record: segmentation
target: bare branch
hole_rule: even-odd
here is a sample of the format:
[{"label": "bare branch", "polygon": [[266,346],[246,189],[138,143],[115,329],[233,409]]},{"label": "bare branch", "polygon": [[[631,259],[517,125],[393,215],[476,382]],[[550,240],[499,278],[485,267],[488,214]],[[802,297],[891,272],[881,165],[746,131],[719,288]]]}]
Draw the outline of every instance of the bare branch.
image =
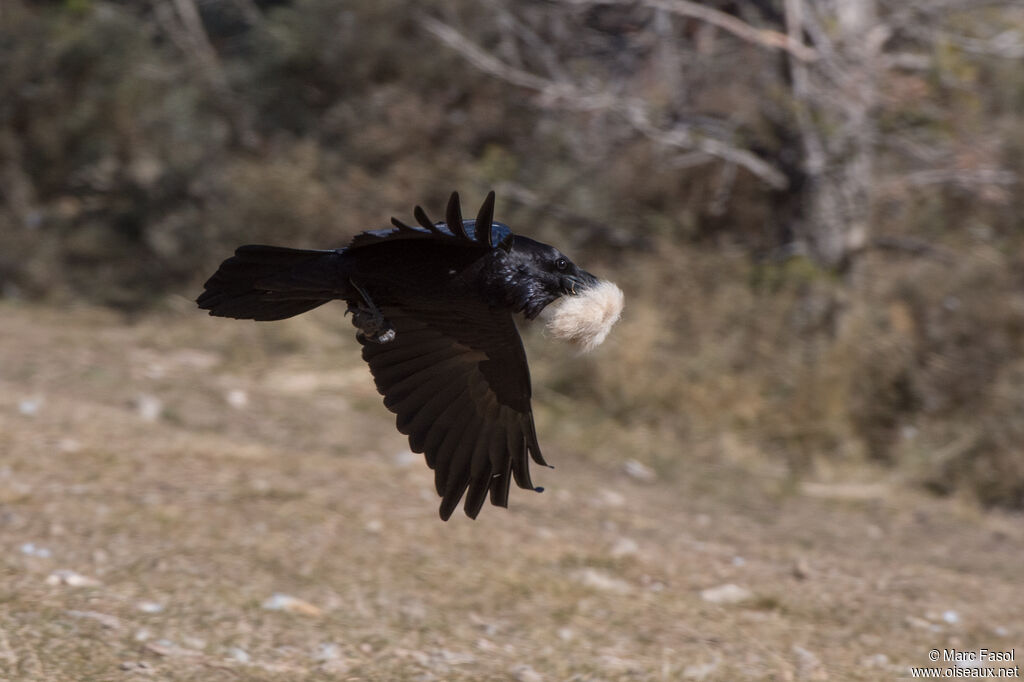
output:
[{"label": "bare branch", "polygon": [[740,148],[716,136],[712,131],[685,124],[664,130],[652,122],[648,105],[640,99],[620,97],[603,90],[586,89],[571,82],[551,80],[509,65],[479,47],[451,26],[429,16],[421,16],[423,26],[447,45],[459,53],[480,70],[514,85],[538,92],[541,106],[580,111],[612,111],[621,115],[630,126],[640,133],[662,146],[699,151],[742,167],[775,189],[785,189],[789,180],[778,169],[748,150]]},{"label": "bare branch", "polygon": [[233,133],[241,145],[252,148],[258,144],[258,138],[251,125],[248,114],[235,96],[218,54],[208,36],[195,0],[165,0],[156,5],[156,17],[161,26],[178,48],[189,58],[195,60],[203,77],[207,80],[230,122]]},{"label": "bare branch", "polygon": [[785,189],[788,185],[788,178],[772,165],[751,152],[716,138],[703,136],[688,126],[677,126],[666,131],[651,123],[648,108],[644,103],[637,100],[618,101],[614,108],[624,114],[630,124],[638,131],[662,146],[696,150],[744,168],[759,178],[774,189]]},{"label": "bare branch", "polygon": [[1017,174],[1010,170],[995,168],[984,168],[966,169],[950,168],[948,169],[935,169],[923,170],[910,173],[905,176],[906,183],[913,186],[923,186],[939,184],[952,184],[965,187],[989,185],[998,185],[1007,186],[1016,184],[1018,179]]},{"label": "bare branch", "polygon": [[916,26],[927,20],[962,12],[976,13],[986,8],[1014,8],[1019,7],[1019,0],[929,0],[925,2],[917,2],[909,3],[904,0],[892,0],[884,3],[890,11],[888,15],[888,22],[895,27],[902,28],[909,26]]},{"label": "bare branch", "polygon": [[[793,87],[793,95],[796,102],[796,118],[805,151],[805,166],[810,175],[818,175],[823,172],[826,162],[825,148],[817,129],[810,117],[809,106],[810,89],[809,72],[805,63],[792,58],[788,61]],[[784,0],[787,31],[792,38],[802,34],[804,23],[804,6],[802,0]]]},{"label": "bare branch", "polygon": [[552,86],[553,82],[507,64],[485,51],[455,29],[447,24],[424,14],[421,18],[424,27],[448,46],[458,52],[478,69],[515,85],[536,91],[546,91]]},{"label": "bare branch", "polygon": [[[769,49],[780,49],[803,61],[812,62],[818,59],[819,55],[815,49],[804,44],[800,39],[774,30],[757,28],[725,12],[688,0],[642,0],[642,4],[648,7],[664,10],[680,16],[696,19],[717,27],[747,42]],[[583,5],[635,4],[630,0],[561,0],[570,4]]]},{"label": "bare branch", "polygon": [[530,54],[538,59],[553,79],[567,79],[567,75],[561,65],[551,44],[542,39],[532,28],[514,14],[502,8],[502,5],[498,4],[496,10],[500,19],[509,29],[516,36],[528,47]]},{"label": "bare branch", "polygon": [[1024,38],[1018,30],[1006,30],[988,39],[975,37],[926,27],[908,26],[904,29],[910,35],[924,40],[926,44],[939,44],[945,42],[955,46],[967,53],[1010,59],[1018,59],[1024,56]]},{"label": "bare branch", "polygon": [[250,25],[254,25],[259,24],[262,20],[263,16],[261,11],[254,0],[231,0],[232,3]]},{"label": "bare branch", "polygon": [[851,257],[868,250],[875,250],[906,254],[914,256],[927,257],[943,263],[956,263],[956,254],[948,249],[910,236],[893,236],[880,236],[872,239],[859,250],[855,250],[850,253]]},{"label": "bare branch", "polygon": [[172,0],[177,14],[193,47],[206,67],[211,69],[211,76],[222,82],[226,82],[217,54],[207,35],[194,0]]},{"label": "bare branch", "polygon": [[906,71],[927,72],[933,67],[932,55],[907,52],[882,55],[882,67],[889,69],[894,69]]},{"label": "bare branch", "polygon": [[[828,76],[841,87],[847,87],[850,81],[850,76],[847,72],[847,66],[843,57],[837,50],[833,40],[824,26],[816,10],[821,8],[814,4],[804,7],[802,14],[802,32],[806,30],[818,52],[820,58],[818,64],[824,74]],[[787,33],[790,29],[787,24]]]}]

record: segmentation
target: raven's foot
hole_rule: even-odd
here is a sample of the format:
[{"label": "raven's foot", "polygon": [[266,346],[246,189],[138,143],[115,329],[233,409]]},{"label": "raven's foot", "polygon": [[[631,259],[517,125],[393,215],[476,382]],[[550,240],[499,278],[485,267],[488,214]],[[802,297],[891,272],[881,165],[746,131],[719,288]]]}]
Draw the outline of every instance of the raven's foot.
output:
[{"label": "raven's foot", "polygon": [[352,320],[354,325],[362,336],[378,344],[388,343],[394,340],[396,333],[387,320],[382,316],[361,306],[355,307],[350,305],[348,311],[353,313]]},{"label": "raven's foot", "polygon": [[387,343],[394,340],[396,333],[392,326],[373,302],[366,290],[350,279],[351,284],[359,293],[362,299],[354,304],[349,300],[346,313],[352,313],[353,324],[363,337],[379,344]]}]

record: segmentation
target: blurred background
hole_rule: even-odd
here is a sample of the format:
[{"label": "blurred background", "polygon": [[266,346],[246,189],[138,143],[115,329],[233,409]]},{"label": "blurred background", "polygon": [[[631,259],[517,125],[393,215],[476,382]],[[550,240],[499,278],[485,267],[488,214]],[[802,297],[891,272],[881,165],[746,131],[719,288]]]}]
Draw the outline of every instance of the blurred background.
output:
[{"label": "blurred background", "polygon": [[[165,485],[191,500],[191,480],[209,485],[196,522],[213,517],[220,483],[241,486],[241,521],[282,510],[282,524],[326,518],[302,507],[306,487],[335,480],[330,457],[380,452],[402,447],[359,359],[339,306],[267,328],[202,317],[191,302],[217,264],[243,242],[333,249],[421,203],[434,216],[456,188],[469,212],[495,188],[498,221],[557,246],[590,271],[618,282],[626,292],[625,316],[595,355],[579,359],[526,328],[541,436],[550,460],[623,475],[650,500],[692,495],[699,505],[780,509],[797,489],[866,505],[964,503],[981,520],[1024,508],[1024,6],[1014,0],[485,0],[66,0],[59,2],[0,1],[0,307],[9,415],[3,442],[30,479],[30,452],[63,453],[69,468],[32,474],[48,480],[90,467],[90,481],[123,474],[125,519],[157,499],[159,532],[185,532]],[[187,433],[302,451],[322,468],[301,481],[304,464],[239,481],[149,469],[229,446],[175,439]],[[650,656],[662,679],[774,674],[813,678],[829,662],[799,638],[779,658],[730,669]],[[633,545],[616,544],[611,558],[560,557],[551,572],[584,571],[583,587],[622,597],[620,579],[646,585]],[[430,522],[409,532],[472,544],[469,525],[436,522],[428,474],[416,459],[428,497],[408,502]],[[104,455],[109,425],[140,418],[136,454]],[[77,402],[44,439],[40,424],[62,394],[124,410],[94,414]],[[531,523],[554,509],[583,509],[568,497],[513,495]],[[296,548],[261,564],[268,595]],[[383,499],[374,497],[360,533],[380,533]],[[369,635],[343,652],[354,661],[385,646]],[[822,527],[802,537],[801,546],[840,549]],[[760,596],[759,613],[792,615],[778,596]],[[629,497],[606,489],[605,507],[640,512]],[[514,515],[486,508],[486,516],[532,538]],[[550,636],[566,649],[574,647],[569,616]],[[908,626],[956,627],[942,610]],[[380,604],[400,631],[418,616]],[[877,518],[860,542],[896,536]],[[880,679],[856,660],[840,679]],[[697,528],[716,513],[694,507],[683,526]],[[461,660],[437,656],[422,666],[458,671]],[[83,572],[109,570],[83,547]],[[743,565],[725,549],[720,579]],[[19,505],[22,490],[9,481],[2,499]],[[639,650],[662,650],[660,636],[648,633]],[[428,562],[395,549],[397,566]],[[144,433],[165,428],[167,452]],[[326,564],[289,584],[308,587]],[[259,591],[236,598],[259,611]],[[829,515],[797,506],[799,519]],[[725,620],[721,636],[727,642],[737,622]],[[493,565],[516,590],[533,593]],[[685,635],[697,650],[711,640]]]},{"label": "blurred background", "polygon": [[498,2],[179,0],[140,3],[84,0],[44,3],[7,0],[0,10],[0,291],[8,301],[90,302],[137,314],[165,305],[168,297],[192,297],[205,276],[241,242],[330,248],[421,203],[436,214],[453,188],[472,206],[492,187],[499,192],[499,219],[563,249],[591,269],[621,281],[629,293],[628,313],[605,360],[552,371],[546,381],[633,441],[642,432],[640,459],[665,467],[681,457],[680,444],[708,442],[727,430],[757,444],[758,453],[797,475],[825,460],[861,460],[897,468],[938,493],[966,491],[988,505],[1024,506],[1024,262],[1021,179],[1024,168],[1024,12],[1018,2],[777,0],[729,2],[575,0]]}]

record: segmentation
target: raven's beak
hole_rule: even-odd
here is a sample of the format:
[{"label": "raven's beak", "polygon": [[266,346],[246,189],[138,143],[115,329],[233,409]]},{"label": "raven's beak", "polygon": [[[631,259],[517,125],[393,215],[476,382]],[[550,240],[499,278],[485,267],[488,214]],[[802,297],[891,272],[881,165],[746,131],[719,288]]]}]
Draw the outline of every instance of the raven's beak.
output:
[{"label": "raven's beak", "polygon": [[561,284],[564,294],[574,295],[578,295],[583,291],[592,287],[598,283],[598,279],[589,272],[580,269],[576,274],[564,276],[562,279]]}]

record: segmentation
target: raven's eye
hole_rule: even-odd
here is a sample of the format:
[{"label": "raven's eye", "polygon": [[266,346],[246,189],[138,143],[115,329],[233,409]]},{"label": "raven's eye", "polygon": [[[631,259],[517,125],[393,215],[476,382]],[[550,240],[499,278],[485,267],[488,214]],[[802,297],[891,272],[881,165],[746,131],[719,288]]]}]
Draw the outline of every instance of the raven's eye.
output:
[{"label": "raven's eye", "polygon": [[564,258],[558,258],[555,262],[555,267],[559,270],[565,270],[568,266],[568,261]]}]

